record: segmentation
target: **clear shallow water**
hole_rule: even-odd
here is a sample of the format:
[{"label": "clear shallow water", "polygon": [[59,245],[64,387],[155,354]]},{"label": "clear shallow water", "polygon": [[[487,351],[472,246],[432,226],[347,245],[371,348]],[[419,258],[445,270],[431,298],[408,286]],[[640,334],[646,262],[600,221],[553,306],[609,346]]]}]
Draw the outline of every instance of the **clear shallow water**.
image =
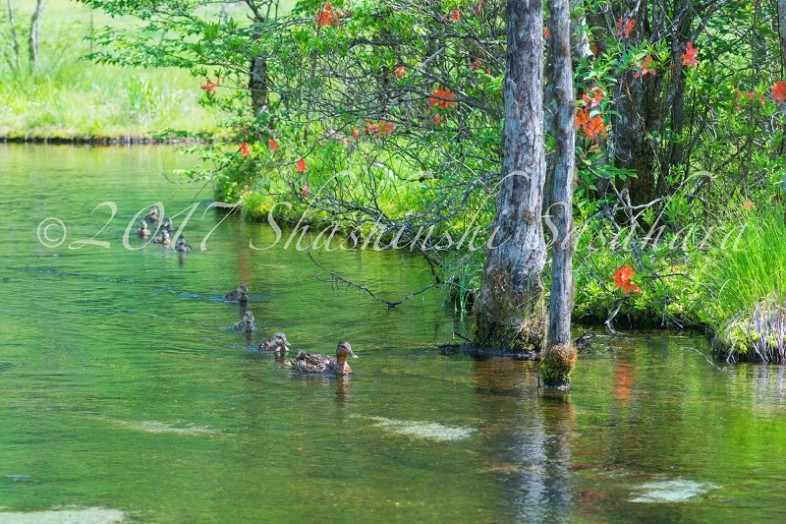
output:
[{"label": "clear shallow water", "polygon": [[[258,246],[270,245],[276,237],[269,227],[230,217],[210,235],[206,251],[190,253],[184,262],[155,244],[134,252],[121,245],[125,226],[137,211],[160,199],[171,213],[201,203],[185,234],[195,248],[223,216],[212,211],[201,217],[211,190],[167,181],[187,161],[168,148],[98,148],[0,146],[0,257],[0,522],[55,516],[30,512],[102,508],[105,513],[82,514],[82,521],[115,520],[119,510],[131,521],[163,522],[356,521],[366,522],[451,520],[464,522],[561,521],[665,521],[708,522],[778,520],[786,503],[784,368],[744,366],[719,371],[703,358],[708,346],[701,337],[660,334],[601,339],[592,355],[582,355],[569,398],[539,394],[535,364],[439,356],[436,345],[469,328],[443,308],[439,294],[427,293],[390,312],[357,290],[333,289],[304,254],[280,246],[260,252],[248,248],[249,238]],[[326,266],[396,299],[429,283],[429,269],[417,258],[403,254],[349,251],[314,255]],[[352,362],[355,372],[349,380],[296,377],[253,347],[276,330],[284,330],[295,346],[332,353],[339,338],[349,339],[361,358]],[[259,332],[250,338],[228,330],[241,311],[220,297],[242,280],[249,281]],[[44,248],[35,235],[39,222],[56,216],[68,226],[66,242],[54,249]],[[69,251],[71,241],[91,238],[109,218],[109,208],[92,209],[104,200],[117,203],[117,216],[96,239],[110,242],[109,249],[93,246]]]}]

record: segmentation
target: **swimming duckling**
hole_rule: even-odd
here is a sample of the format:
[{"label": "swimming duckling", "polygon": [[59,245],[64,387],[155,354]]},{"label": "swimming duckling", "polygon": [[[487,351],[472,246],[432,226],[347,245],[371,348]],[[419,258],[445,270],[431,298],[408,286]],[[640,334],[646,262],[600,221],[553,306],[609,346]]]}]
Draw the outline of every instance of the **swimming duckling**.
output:
[{"label": "swimming duckling", "polygon": [[255,320],[252,311],[246,311],[242,319],[233,325],[232,327],[234,331],[244,332],[248,333],[256,331]]},{"label": "swimming duckling", "polygon": [[163,221],[160,227],[161,227],[162,230],[166,230],[170,233],[174,230],[172,221],[169,217],[165,217]]},{"label": "swimming duckling", "polygon": [[285,334],[282,332],[276,332],[272,338],[266,340],[260,344],[258,349],[261,351],[274,352],[277,354],[284,354],[288,352],[291,345],[287,340]]},{"label": "swimming duckling", "polygon": [[142,220],[140,223],[139,229],[137,231],[136,229],[136,234],[141,238],[147,238],[151,233],[149,229],[148,228],[146,221]]},{"label": "swimming duckling", "polygon": [[248,301],[248,289],[246,283],[240,283],[237,289],[226,294],[225,297],[226,300],[232,302],[238,302],[241,304],[246,304]]},{"label": "swimming duckling", "polygon": [[176,251],[182,253],[186,253],[192,251],[192,247],[186,243],[185,237],[181,234],[178,238],[176,246]]},{"label": "swimming duckling", "polygon": [[158,213],[158,208],[155,206],[153,206],[143,220],[148,223],[157,224],[158,224],[159,220]]},{"label": "swimming duckling", "polygon": [[352,350],[349,342],[343,341],[338,344],[335,359],[326,355],[311,353],[300,351],[295,360],[288,360],[284,362],[285,365],[291,366],[294,371],[305,374],[312,373],[343,375],[347,375],[353,372],[346,362],[348,357],[359,358]]},{"label": "swimming duckling", "polygon": [[162,230],[160,235],[156,236],[153,240],[154,243],[161,244],[167,247],[171,242],[171,238],[169,232],[166,230]]}]

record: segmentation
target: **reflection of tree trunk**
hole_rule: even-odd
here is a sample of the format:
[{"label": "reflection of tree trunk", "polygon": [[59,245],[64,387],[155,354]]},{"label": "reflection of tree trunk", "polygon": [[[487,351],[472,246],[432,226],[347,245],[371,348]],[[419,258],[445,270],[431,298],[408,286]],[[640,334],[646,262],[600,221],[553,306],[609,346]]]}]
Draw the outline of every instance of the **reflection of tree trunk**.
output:
[{"label": "reflection of tree trunk", "polygon": [[476,340],[481,346],[519,350],[540,348],[545,334],[545,316],[541,275],[545,260],[545,244],[541,221],[541,211],[545,173],[543,130],[543,101],[542,80],[543,42],[542,7],[540,3],[523,0],[508,0],[506,9],[508,22],[506,76],[503,94],[505,109],[503,171],[494,221],[494,247],[487,250],[482,287],[475,302]]},{"label": "reflection of tree trunk", "polygon": [[568,387],[569,377],[575,365],[576,350],[572,343],[570,327],[573,304],[573,289],[572,266],[573,242],[571,238],[573,187],[575,159],[575,140],[574,119],[575,107],[572,74],[570,35],[570,17],[568,0],[548,0],[550,15],[549,24],[550,31],[548,80],[554,94],[553,133],[555,141],[552,195],[549,215],[555,227],[552,245],[552,284],[550,292],[548,331],[548,342],[541,367],[541,371],[546,387]]},{"label": "reflection of tree trunk", "polygon": [[40,16],[44,9],[46,4],[46,0],[36,0],[36,7],[31,17],[31,22],[29,34],[29,46],[30,68],[34,71],[38,69],[39,41],[39,28]]},{"label": "reflection of tree trunk", "polygon": [[568,520],[572,505],[571,467],[572,461],[570,438],[575,426],[575,411],[572,405],[566,402],[563,394],[555,398],[539,396],[536,367],[529,363],[498,359],[491,359],[474,363],[474,384],[478,414],[484,421],[480,438],[487,457],[481,472],[499,479],[504,507],[514,513],[504,520],[527,522],[562,522]]}]

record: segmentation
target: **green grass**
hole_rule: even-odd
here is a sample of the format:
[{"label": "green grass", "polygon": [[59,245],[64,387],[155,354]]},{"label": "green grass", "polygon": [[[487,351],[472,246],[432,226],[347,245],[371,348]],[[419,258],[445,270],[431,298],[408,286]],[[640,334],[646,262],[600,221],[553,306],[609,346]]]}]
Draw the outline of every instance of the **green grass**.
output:
[{"label": "green grass", "polygon": [[[91,9],[67,0],[53,0],[42,15],[40,61],[39,71],[32,72],[26,67],[27,51],[23,48],[23,69],[18,72],[11,71],[4,62],[0,67],[0,135],[12,138],[57,138],[130,137],[151,136],[169,129],[198,133],[215,132],[217,118],[198,103],[203,94],[199,87],[201,79],[192,77],[187,71],[170,69],[134,69],[100,65],[83,61],[79,58],[90,51]],[[133,29],[133,20],[113,20],[100,13],[93,13],[92,26],[97,29],[109,22]],[[20,5],[18,22],[26,25],[32,5]]]}]

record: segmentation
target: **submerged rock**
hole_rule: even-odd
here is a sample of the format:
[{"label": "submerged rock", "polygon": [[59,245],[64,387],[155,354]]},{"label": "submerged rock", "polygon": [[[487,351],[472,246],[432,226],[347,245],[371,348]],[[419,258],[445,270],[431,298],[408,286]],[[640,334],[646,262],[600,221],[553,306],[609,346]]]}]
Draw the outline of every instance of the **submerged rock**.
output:
[{"label": "submerged rock", "polygon": [[406,435],[438,441],[450,441],[466,439],[471,437],[477,432],[476,428],[456,426],[447,426],[434,422],[427,422],[390,419],[382,417],[372,417],[378,427],[389,431],[396,434]]},{"label": "submerged rock", "polygon": [[107,524],[125,521],[125,516],[123,512],[119,510],[98,508],[88,508],[86,509],[62,510],[52,510],[33,512],[16,512],[0,511],[0,522],[7,524]]},{"label": "submerged rock", "polygon": [[633,489],[640,493],[630,498],[630,502],[645,503],[674,503],[687,501],[705,494],[714,489],[718,489],[716,485],[689,480],[667,480],[644,483]]}]

